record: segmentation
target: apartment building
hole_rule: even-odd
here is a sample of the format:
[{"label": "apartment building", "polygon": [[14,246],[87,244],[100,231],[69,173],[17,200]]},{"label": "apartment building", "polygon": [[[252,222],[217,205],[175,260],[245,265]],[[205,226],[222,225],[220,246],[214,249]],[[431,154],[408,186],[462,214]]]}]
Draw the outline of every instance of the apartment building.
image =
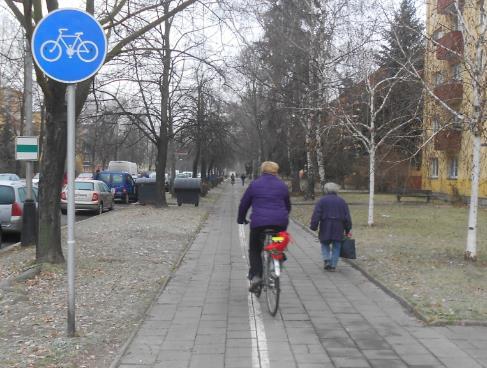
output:
[{"label": "apartment building", "polygon": [[[457,3],[453,0],[431,0],[427,5],[427,32],[429,37],[425,63],[425,77],[428,88],[435,96],[427,93],[425,99],[423,122],[425,130],[425,145],[422,165],[423,189],[429,189],[439,196],[448,199],[469,199],[471,187],[473,135],[468,122],[474,116],[475,98],[473,87],[476,78],[472,72],[477,64],[483,68],[481,80],[485,81],[486,71],[485,63],[482,59],[487,51],[485,43],[478,47],[481,36],[487,36],[484,24],[486,20],[480,9],[483,3],[476,0],[468,0]],[[480,158],[480,177],[479,196],[481,204],[487,205],[487,142],[484,130]],[[487,101],[485,83],[481,89],[480,100]],[[485,123],[479,126],[485,130]]]}]

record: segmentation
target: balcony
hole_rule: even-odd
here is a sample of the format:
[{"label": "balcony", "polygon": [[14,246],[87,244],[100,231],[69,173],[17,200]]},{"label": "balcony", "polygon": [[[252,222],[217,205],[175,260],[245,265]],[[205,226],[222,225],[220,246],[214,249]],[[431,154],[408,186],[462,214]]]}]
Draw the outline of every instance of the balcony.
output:
[{"label": "balcony", "polygon": [[437,60],[446,60],[452,63],[457,63],[461,55],[463,55],[464,47],[463,37],[461,31],[452,31],[447,33],[437,41],[439,45],[437,47],[436,54]]},{"label": "balcony", "polygon": [[[455,0],[437,0],[437,12],[440,14],[455,14],[456,12],[455,4]],[[463,10],[464,1],[460,0],[459,2],[459,6],[461,11]]]},{"label": "balcony", "polygon": [[455,80],[445,83],[439,85],[434,88],[434,94],[440,99],[446,103],[451,107],[458,107],[457,105],[461,103],[463,99],[463,85],[461,81],[453,81]]},{"label": "balcony", "polygon": [[462,134],[462,130],[450,129],[445,129],[438,132],[434,138],[434,149],[438,151],[445,151],[451,153],[455,153],[460,151],[461,146]]}]

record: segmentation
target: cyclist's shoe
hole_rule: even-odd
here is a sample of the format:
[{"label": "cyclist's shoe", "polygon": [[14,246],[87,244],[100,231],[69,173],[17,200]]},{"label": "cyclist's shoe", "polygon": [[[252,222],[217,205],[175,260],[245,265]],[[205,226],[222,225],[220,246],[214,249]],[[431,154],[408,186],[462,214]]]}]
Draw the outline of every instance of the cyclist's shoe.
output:
[{"label": "cyclist's shoe", "polygon": [[249,289],[249,292],[253,293],[257,293],[260,289],[262,283],[262,279],[260,277],[256,276],[254,276],[251,281]]},{"label": "cyclist's shoe", "polygon": [[325,260],[324,263],[324,270],[329,270],[331,267],[329,260]]}]

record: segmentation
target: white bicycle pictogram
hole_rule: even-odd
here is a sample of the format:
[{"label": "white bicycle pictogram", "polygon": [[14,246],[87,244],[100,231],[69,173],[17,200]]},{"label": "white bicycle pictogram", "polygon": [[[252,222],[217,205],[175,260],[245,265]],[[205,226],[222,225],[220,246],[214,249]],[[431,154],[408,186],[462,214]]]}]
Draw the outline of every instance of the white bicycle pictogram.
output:
[{"label": "white bicycle pictogram", "polygon": [[[43,59],[49,62],[54,62],[60,59],[62,55],[62,49],[61,44],[65,46],[67,56],[71,59],[76,53],[81,61],[88,63],[93,61],[97,58],[99,50],[96,44],[91,41],[85,41],[81,39],[83,32],[76,32],[74,35],[62,34],[69,29],[63,28],[58,29],[59,34],[56,40],[48,40],[43,43],[40,48],[40,53]],[[65,39],[75,39],[69,45]]]}]

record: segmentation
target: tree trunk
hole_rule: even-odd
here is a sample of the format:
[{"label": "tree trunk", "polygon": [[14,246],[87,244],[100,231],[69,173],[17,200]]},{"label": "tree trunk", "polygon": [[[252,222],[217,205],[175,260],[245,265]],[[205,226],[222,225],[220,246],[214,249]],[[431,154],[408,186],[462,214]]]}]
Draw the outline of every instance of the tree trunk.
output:
[{"label": "tree trunk", "polygon": [[471,190],[470,197],[469,215],[468,222],[468,230],[466,248],[464,256],[466,260],[476,261],[477,257],[477,222],[478,200],[478,194],[480,175],[480,167],[481,135],[472,133],[473,143],[472,170]]},{"label": "tree trunk", "polygon": [[320,135],[319,133],[319,129],[315,129],[316,139],[316,158],[318,166],[318,173],[320,184],[320,188],[321,194],[324,194],[324,187],[326,182],[325,171],[325,164],[323,154],[322,140]]},{"label": "tree trunk", "polygon": [[287,139],[287,158],[290,166],[291,184],[291,193],[299,193],[301,192],[299,180],[300,180],[299,176],[299,172],[300,168],[297,168],[295,163],[292,145],[292,141],[291,132],[293,126],[293,122],[291,120],[291,124],[287,124],[287,129],[286,133]]},{"label": "tree trunk", "polygon": [[45,93],[46,118],[45,131],[43,142],[42,156],[40,162],[40,172],[43,173],[39,185],[39,205],[42,209],[39,213],[39,237],[36,252],[36,262],[64,263],[64,257],[62,252],[60,228],[60,194],[62,189],[67,147],[67,114],[65,100],[66,85],[49,80],[49,93]]},{"label": "tree trunk", "polygon": [[315,135],[313,129],[313,114],[309,114],[306,126],[307,130],[306,135],[306,157],[307,175],[308,183],[305,194],[305,198],[310,199],[315,199],[315,178],[314,159],[313,155],[315,151],[315,141],[314,143]]},{"label": "tree trunk", "polygon": [[[312,130],[312,123],[308,121],[308,131],[306,134],[306,147],[307,169],[307,186],[306,190],[305,197],[309,199],[315,199],[315,177],[313,159],[314,144],[313,140],[314,138],[314,134]],[[309,120],[313,119],[309,116]]]},{"label": "tree trunk", "polygon": [[375,147],[370,150],[369,163],[369,195],[368,218],[368,225],[373,227],[374,223],[374,207],[375,185],[375,158],[376,154]]},{"label": "tree trunk", "polygon": [[173,131],[172,118],[170,118],[169,132],[170,140],[169,138],[168,151],[168,156],[170,164],[170,181],[169,186],[171,194],[174,194],[173,185],[174,187],[174,182],[176,174],[176,159],[175,144],[173,136]]},{"label": "tree trunk", "polygon": [[[156,206],[161,207],[167,206],[165,187],[165,175],[167,159],[168,143],[169,110],[169,90],[170,78],[171,60],[170,37],[170,31],[171,23],[169,19],[166,19],[164,23],[165,27],[163,52],[163,72],[162,79],[160,82],[161,104],[161,125],[159,131],[159,138],[157,142],[156,180]],[[164,10],[166,14],[169,12],[169,5],[167,2],[164,6]]]},{"label": "tree trunk", "polygon": [[201,149],[200,145],[199,138],[197,138],[198,142],[197,143],[196,152],[195,156],[193,160],[192,173],[192,177],[195,178],[197,177],[198,172],[198,168],[200,159]]},{"label": "tree trunk", "polygon": [[207,173],[207,163],[206,156],[207,155],[203,154],[201,160],[201,179],[202,181],[206,181],[208,176]]},{"label": "tree trunk", "polygon": [[[168,144],[167,139],[167,133],[165,137],[162,131],[160,137],[157,144],[156,177],[156,194],[155,203],[156,207],[163,207],[167,206],[167,203],[165,193],[165,173],[167,157],[167,148]],[[164,129],[161,123],[161,131]]]}]

